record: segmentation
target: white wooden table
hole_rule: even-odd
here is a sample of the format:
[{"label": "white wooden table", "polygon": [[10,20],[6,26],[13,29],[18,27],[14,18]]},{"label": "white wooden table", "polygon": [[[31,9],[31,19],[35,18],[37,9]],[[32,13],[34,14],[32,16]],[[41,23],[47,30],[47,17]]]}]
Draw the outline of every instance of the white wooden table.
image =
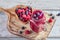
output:
[{"label": "white wooden table", "polygon": [[[19,4],[19,5],[22,4],[26,5],[31,6],[34,8],[41,9],[60,9],[60,4],[59,6],[60,1],[58,0],[0,0],[0,7],[6,8],[10,8]],[[17,40],[17,39],[20,40],[24,40],[21,38],[16,38],[18,39],[14,38],[5,38],[6,37],[10,37],[10,36],[14,37],[16,35],[11,36],[13,35],[11,34],[7,31],[6,26],[7,16],[4,14],[0,14],[0,38],[1,36],[0,40],[14,40],[12,39]],[[49,33],[49,38],[48,36],[47,40],[60,40],[60,23],[59,25],[60,21],[60,17],[56,17],[56,21],[50,34]],[[48,13],[51,13],[52,12],[54,15],[58,13],[60,11],[56,12],[58,11],[52,11]],[[4,38],[2,38],[3,36]]]}]

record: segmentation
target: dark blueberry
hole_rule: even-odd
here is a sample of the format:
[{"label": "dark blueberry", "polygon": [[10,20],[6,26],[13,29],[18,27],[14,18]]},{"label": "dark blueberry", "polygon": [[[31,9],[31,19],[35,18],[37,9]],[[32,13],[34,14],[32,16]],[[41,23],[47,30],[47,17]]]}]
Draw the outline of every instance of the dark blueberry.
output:
[{"label": "dark blueberry", "polygon": [[24,32],[21,31],[18,33],[22,34]]},{"label": "dark blueberry", "polygon": [[22,25],[22,29],[25,29],[27,27],[23,26]]},{"label": "dark blueberry", "polygon": [[26,7],[30,10],[32,9],[30,6]]},{"label": "dark blueberry", "polygon": [[17,7],[15,11],[17,14],[18,9]]},{"label": "dark blueberry", "polygon": [[52,16],[54,14],[49,14],[49,16]]},{"label": "dark blueberry", "polygon": [[25,14],[28,15],[28,10],[27,11],[26,9]]},{"label": "dark blueberry", "polygon": [[37,18],[33,16],[34,20],[35,19]]},{"label": "dark blueberry", "polygon": [[19,13],[22,15],[25,13],[23,12]]},{"label": "dark blueberry", "polygon": [[36,19],[36,17],[32,17],[35,19]]},{"label": "dark blueberry", "polygon": [[38,16],[37,12],[36,15],[35,13],[36,17]]},{"label": "dark blueberry", "polygon": [[32,9],[29,5],[27,8],[28,8],[28,12],[29,10],[32,14]]},{"label": "dark blueberry", "polygon": [[52,20],[53,19],[56,17],[52,16]]},{"label": "dark blueberry", "polygon": [[60,13],[58,13],[57,16],[60,16]]},{"label": "dark blueberry", "polygon": [[38,12],[34,14],[36,14],[36,17],[40,16],[40,13]]},{"label": "dark blueberry", "polygon": [[37,17],[34,19],[38,20],[40,18]]},{"label": "dark blueberry", "polygon": [[36,18],[36,14],[33,14],[33,18]]}]

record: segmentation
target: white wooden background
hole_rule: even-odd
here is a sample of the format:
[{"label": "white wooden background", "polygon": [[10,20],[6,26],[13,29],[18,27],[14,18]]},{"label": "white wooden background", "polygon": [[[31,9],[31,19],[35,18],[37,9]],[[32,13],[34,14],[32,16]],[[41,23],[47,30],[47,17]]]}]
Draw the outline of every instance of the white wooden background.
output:
[{"label": "white wooden background", "polygon": [[[0,0],[0,7],[6,8],[10,8],[19,4],[19,5],[22,4],[30,6],[34,8],[41,9],[57,9],[55,10],[60,9],[60,1],[58,0]],[[8,17],[4,14],[0,14],[0,38],[1,36],[0,40],[24,40],[21,38],[5,38],[6,37],[12,37],[10,36],[14,37],[16,35],[11,36],[13,35],[11,34],[7,31],[6,26],[7,22],[6,24],[7,18]],[[56,17],[56,21],[50,34],[49,33],[49,38],[48,36],[47,40],[60,40],[60,23],[59,25],[60,21],[60,17]],[[50,14],[51,12],[55,15],[60,12],[58,11],[49,11]],[[3,38],[1,37],[5,37]]]}]

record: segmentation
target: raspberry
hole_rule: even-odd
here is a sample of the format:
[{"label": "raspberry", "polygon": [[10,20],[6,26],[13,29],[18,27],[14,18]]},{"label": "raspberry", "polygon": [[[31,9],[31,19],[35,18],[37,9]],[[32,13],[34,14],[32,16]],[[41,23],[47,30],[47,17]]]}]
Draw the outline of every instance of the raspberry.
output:
[{"label": "raspberry", "polygon": [[21,11],[22,10],[18,9],[17,13],[20,13]]},{"label": "raspberry", "polygon": [[27,20],[31,19],[30,18],[29,14],[28,16],[27,14]]},{"label": "raspberry", "polygon": [[30,34],[32,32],[29,30],[25,30],[25,34]]},{"label": "raspberry", "polygon": [[53,21],[51,17],[48,21],[50,23]]},{"label": "raspberry", "polygon": [[22,15],[23,18],[26,18],[26,15]]}]

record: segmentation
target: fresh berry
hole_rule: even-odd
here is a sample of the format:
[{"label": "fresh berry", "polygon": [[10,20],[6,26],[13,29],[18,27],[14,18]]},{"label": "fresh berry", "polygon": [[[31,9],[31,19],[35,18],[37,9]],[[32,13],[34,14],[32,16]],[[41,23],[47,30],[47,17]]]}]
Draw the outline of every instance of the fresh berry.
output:
[{"label": "fresh berry", "polygon": [[24,9],[20,10],[22,9],[18,9],[17,13],[19,13],[24,12]]},{"label": "fresh berry", "polygon": [[52,16],[54,14],[49,14],[49,16]]},{"label": "fresh berry", "polygon": [[29,14],[26,18],[27,18],[28,21],[30,18]]},{"label": "fresh berry", "polygon": [[18,33],[22,34],[24,32],[21,31]]},{"label": "fresh berry", "polygon": [[27,10],[32,13],[32,9],[29,5],[27,8],[26,6],[26,10]]},{"label": "fresh berry", "polygon": [[18,9],[17,13],[20,13],[21,11],[21,9]]},{"label": "fresh berry", "polygon": [[29,30],[25,30],[25,34],[31,34],[31,31]]},{"label": "fresh berry", "polygon": [[22,26],[23,31],[26,27],[24,26]]},{"label": "fresh berry", "polygon": [[53,19],[56,17],[52,16],[52,20]]},{"label": "fresh berry", "polygon": [[28,15],[29,13],[28,9],[27,11],[26,9],[25,14]]},{"label": "fresh berry", "polygon": [[60,16],[60,13],[58,13],[57,16]]},{"label": "fresh berry", "polygon": [[22,15],[23,18],[26,18],[26,15]]},{"label": "fresh berry", "polygon": [[48,23],[53,23],[51,22],[53,21],[51,17],[48,21]]}]

